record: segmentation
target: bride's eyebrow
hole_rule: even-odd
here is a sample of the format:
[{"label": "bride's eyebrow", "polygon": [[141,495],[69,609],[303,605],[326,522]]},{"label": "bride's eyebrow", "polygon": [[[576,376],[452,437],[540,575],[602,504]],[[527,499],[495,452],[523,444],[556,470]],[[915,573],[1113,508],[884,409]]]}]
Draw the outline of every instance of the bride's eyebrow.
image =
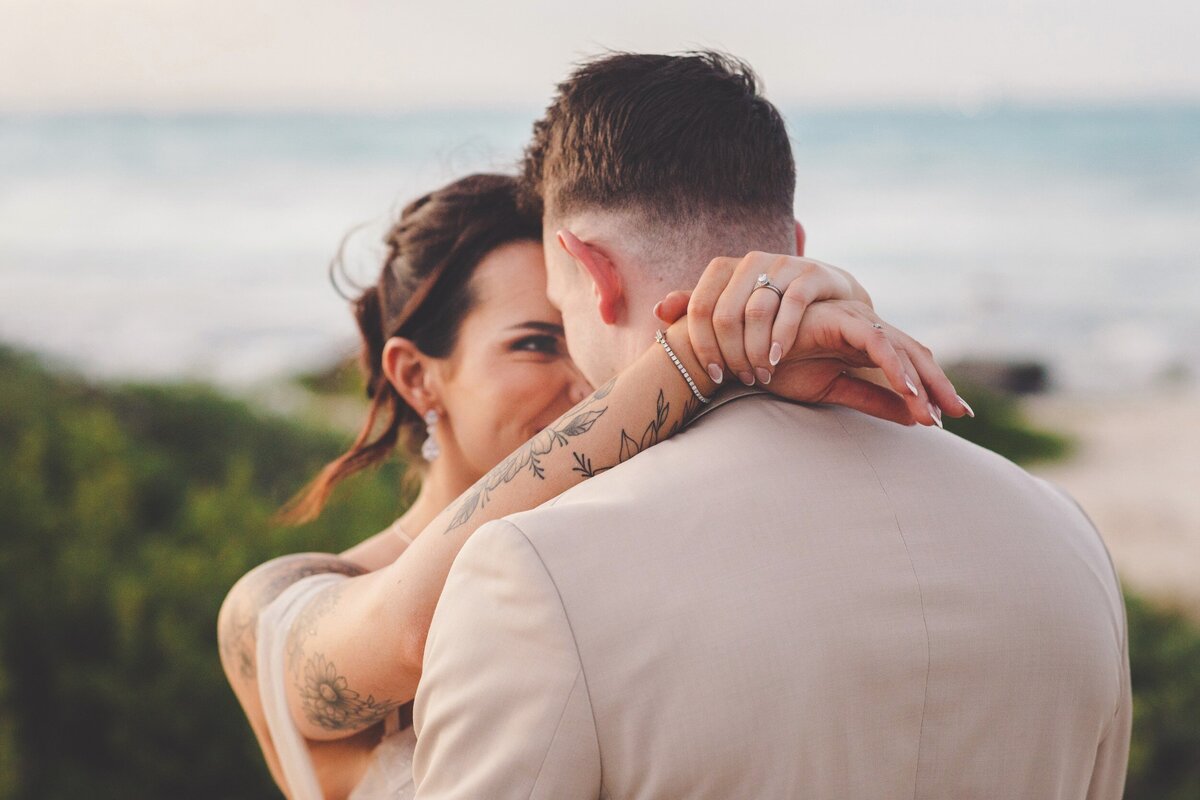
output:
[{"label": "bride's eyebrow", "polygon": [[562,325],[537,321],[527,321],[509,327],[509,330],[534,330],[557,336],[562,336],[564,332]]}]

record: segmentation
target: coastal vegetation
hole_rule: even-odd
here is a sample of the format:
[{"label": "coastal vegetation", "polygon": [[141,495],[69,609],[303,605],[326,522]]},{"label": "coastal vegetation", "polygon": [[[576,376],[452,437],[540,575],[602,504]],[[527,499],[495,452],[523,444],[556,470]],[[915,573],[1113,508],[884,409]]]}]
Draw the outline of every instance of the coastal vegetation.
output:
[{"label": "coastal vegetation", "polygon": [[[216,653],[215,618],[226,589],[247,569],[278,554],[308,550],[335,551],[390,522],[400,509],[400,463],[349,480],[319,521],[297,529],[274,526],[271,515],[321,464],[344,446],[345,435],[263,411],[200,385],[99,385],[45,367],[31,356],[0,348],[0,706],[0,798],[277,797],[246,724],[222,676]],[[1128,798],[1195,798],[1200,793],[1200,627],[1188,618],[1131,596],[1129,606],[1136,714]],[[1068,443],[1024,425],[1014,400],[972,392],[980,418],[956,430],[1018,460],[1059,455]],[[311,391],[340,391],[354,384],[343,372],[304,381]]]}]

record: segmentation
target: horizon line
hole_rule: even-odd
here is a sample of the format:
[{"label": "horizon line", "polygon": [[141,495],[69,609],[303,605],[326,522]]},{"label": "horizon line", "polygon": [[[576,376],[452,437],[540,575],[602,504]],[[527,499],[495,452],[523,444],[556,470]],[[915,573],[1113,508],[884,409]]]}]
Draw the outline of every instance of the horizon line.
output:
[{"label": "horizon line", "polygon": [[[0,120],[104,117],[188,118],[209,117],[249,118],[260,117],[368,118],[389,119],[452,113],[507,114],[538,114],[544,107],[537,103],[460,102],[419,104],[403,106],[371,105],[350,106],[284,104],[254,107],[241,104],[154,105],[127,104],[66,106],[56,108],[0,107]],[[881,112],[954,114],[971,117],[1006,111],[1052,111],[1175,110],[1200,109],[1200,95],[1149,97],[1145,96],[1029,98],[1004,97],[975,102],[969,99],[958,101],[923,99],[905,100],[854,100],[842,102],[812,99],[774,102],[782,112],[828,113]]]}]

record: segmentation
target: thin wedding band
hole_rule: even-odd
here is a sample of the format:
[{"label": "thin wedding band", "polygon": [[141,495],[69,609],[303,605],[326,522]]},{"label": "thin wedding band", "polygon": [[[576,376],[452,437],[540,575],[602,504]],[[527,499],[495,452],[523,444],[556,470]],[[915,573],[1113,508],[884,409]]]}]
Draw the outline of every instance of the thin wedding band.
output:
[{"label": "thin wedding band", "polygon": [[751,294],[759,289],[765,288],[770,290],[777,294],[781,302],[784,297],[784,292],[777,286],[772,283],[766,273],[761,273],[756,280],[756,285]]}]

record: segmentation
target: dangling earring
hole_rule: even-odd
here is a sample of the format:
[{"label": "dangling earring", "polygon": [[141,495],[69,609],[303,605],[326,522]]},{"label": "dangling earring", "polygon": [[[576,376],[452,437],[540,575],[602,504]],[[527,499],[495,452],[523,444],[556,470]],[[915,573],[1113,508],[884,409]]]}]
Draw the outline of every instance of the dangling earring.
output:
[{"label": "dangling earring", "polygon": [[435,437],[435,432],[436,426],[439,420],[439,415],[437,411],[431,408],[424,415],[423,419],[426,424],[428,437],[421,446],[421,456],[428,462],[432,462],[440,456],[441,450],[439,445]]}]

